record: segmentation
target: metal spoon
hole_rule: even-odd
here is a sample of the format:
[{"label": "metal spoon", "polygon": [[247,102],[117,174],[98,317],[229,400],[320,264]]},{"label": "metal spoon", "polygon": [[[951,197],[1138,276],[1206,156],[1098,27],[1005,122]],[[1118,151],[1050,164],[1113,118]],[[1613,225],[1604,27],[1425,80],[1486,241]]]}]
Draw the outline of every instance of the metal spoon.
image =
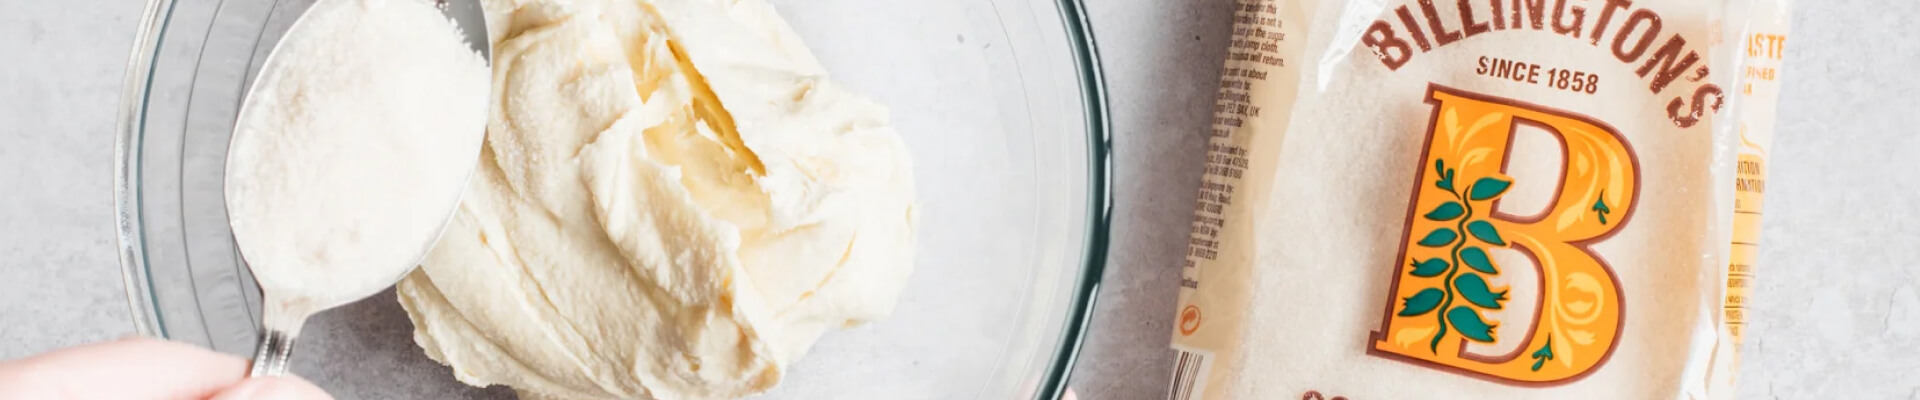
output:
[{"label": "metal spoon", "polygon": [[[272,376],[285,375],[288,371],[294,340],[298,333],[298,326],[311,314],[286,317],[297,318],[290,329],[263,321],[260,338],[247,376]],[[491,54],[484,12],[479,0],[432,0],[442,13],[460,29],[466,43],[491,65]],[[450,212],[443,219],[441,227],[433,234],[436,240],[427,241],[428,245],[421,249],[419,255],[393,278],[391,282],[397,282],[413,269],[432,247],[454,215]],[[359,299],[355,298],[335,304],[317,305],[311,312],[317,312]],[[289,32],[296,32],[305,14],[290,27]],[[268,66],[272,63],[272,51],[268,57]],[[280,45],[276,44],[274,52],[278,51]],[[246,115],[243,107],[242,115]]]}]

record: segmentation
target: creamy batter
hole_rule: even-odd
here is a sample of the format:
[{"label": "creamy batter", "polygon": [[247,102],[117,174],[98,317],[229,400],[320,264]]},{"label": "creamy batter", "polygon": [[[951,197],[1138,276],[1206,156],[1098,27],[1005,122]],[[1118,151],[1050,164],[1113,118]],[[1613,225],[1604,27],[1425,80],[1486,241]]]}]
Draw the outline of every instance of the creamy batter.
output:
[{"label": "creamy batter", "polygon": [[472,385],[509,384],[527,398],[732,398],[767,391],[822,333],[881,318],[889,313],[911,269],[915,216],[909,158],[883,107],[834,84],[772,7],[759,0],[503,0],[486,3],[495,47],[494,96],[481,165],[454,220],[432,254],[399,287],[399,296],[416,326],[415,339],[430,357],[452,366],[458,379]]}]

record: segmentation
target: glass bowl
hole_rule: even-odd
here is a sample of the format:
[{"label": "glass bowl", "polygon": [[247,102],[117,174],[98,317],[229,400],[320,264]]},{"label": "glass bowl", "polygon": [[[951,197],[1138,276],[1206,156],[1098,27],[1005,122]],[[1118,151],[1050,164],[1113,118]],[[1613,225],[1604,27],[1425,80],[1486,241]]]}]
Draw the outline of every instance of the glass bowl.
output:
[{"label": "glass bowl", "polygon": [[[1078,0],[773,0],[838,81],[887,105],[914,158],[921,217],[915,273],[891,318],[827,336],[790,368],[786,381],[766,398],[1052,399],[1060,396],[1084,331],[1104,263],[1108,215],[1108,120],[1094,46]],[[120,257],[129,299],[139,332],[236,354],[249,355],[256,340],[260,297],[234,247],[225,216],[221,187],[224,153],[242,94],[273,44],[312,0],[152,0],[145,13],[127,74],[116,151],[116,199]],[[410,324],[389,292],[321,314],[306,325],[292,370],[342,398],[511,398],[505,388],[466,388],[412,344]]]}]

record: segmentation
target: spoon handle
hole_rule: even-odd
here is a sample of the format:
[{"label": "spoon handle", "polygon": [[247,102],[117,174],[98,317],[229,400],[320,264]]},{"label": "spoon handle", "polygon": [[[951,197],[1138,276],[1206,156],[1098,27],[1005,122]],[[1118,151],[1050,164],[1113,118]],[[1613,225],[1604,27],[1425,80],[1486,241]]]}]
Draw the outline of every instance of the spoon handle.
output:
[{"label": "spoon handle", "polygon": [[269,376],[277,376],[286,375],[288,370],[294,342],[294,336],[278,329],[265,328],[260,336],[255,355],[252,359],[248,377]]}]

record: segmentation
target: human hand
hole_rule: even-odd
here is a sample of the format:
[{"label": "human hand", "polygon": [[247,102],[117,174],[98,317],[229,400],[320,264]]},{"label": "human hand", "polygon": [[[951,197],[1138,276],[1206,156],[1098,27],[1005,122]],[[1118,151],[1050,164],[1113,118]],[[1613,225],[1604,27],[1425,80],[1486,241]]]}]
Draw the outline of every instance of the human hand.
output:
[{"label": "human hand", "polygon": [[296,377],[245,378],[247,363],[244,359],[187,345],[146,338],[130,338],[114,341],[63,349],[17,360],[0,362],[0,399],[40,399],[215,400],[331,400],[330,396],[317,387]]}]

